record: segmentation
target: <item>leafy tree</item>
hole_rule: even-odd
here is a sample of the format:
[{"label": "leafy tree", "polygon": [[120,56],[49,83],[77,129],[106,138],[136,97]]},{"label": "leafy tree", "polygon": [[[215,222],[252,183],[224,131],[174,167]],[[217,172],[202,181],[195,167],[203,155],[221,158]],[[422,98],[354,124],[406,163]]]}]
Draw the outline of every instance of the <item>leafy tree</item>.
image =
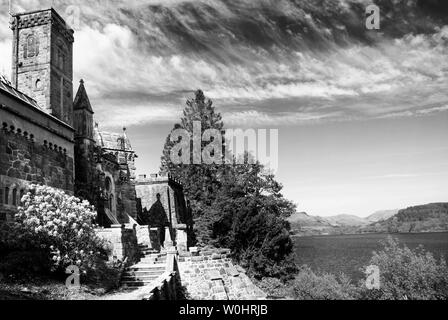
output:
[{"label": "leafy tree", "polygon": [[363,299],[386,300],[446,300],[448,297],[448,270],[446,262],[443,258],[437,261],[431,253],[427,251],[421,246],[413,251],[406,246],[401,246],[398,241],[390,237],[383,244],[383,248],[380,252],[375,252],[369,264],[379,266],[380,274],[380,289],[369,290],[361,283]]}]

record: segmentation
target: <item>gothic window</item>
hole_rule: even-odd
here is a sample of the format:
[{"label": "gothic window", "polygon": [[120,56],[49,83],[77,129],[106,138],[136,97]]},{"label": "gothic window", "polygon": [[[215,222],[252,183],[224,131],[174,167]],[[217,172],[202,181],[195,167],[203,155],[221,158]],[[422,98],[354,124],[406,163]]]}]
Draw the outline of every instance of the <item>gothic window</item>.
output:
[{"label": "gothic window", "polygon": [[39,44],[38,37],[37,39],[34,35],[30,35],[26,38],[26,42],[24,46],[24,58],[29,58],[37,56],[39,53]]},{"label": "gothic window", "polygon": [[35,89],[38,90],[42,90],[43,86],[42,85],[42,81],[39,79],[37,79],[35,83]]},{"label": "gothic window", "polygon": [[55,63],[57,67],[63,71],[67,70],[66,69],[67,63],[67,51],[68,51],[62,41],[59,41],[58,45],[56,47],[55,52]]},{"label": "gothic window", "polygon": [[19,204],[21,204],[22,199],[24,195],[25,190],[23,189],[21,189],[20,192]]},{"label": "gothic window", "polygon": [[109,192],[111,191],[111,182],[110,178],[107,178],[105,182],[106,191]]},{"label": "gothic window", "polygon": [[17,189],[13,189],[12,196],[12,205],[16,206],[17,204]]},{"label": "gothic window", "polygon": [[109,207],[110,211],[113,211],[113,206],[114,196],[112,195],[110,195],[109,202]]},{"label": "gothic window", "polygon": [[5,189],[5,196],[4,200],[5,198],[4,204],[8,205],[9,203],[9,189],[7,186]]}]

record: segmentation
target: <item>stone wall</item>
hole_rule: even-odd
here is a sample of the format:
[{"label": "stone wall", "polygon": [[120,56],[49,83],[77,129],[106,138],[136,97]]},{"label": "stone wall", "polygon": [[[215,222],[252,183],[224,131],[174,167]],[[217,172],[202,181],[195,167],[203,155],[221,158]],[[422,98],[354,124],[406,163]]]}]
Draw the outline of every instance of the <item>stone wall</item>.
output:
[{"label": "stone wall", "polygon": [[73,180],[74,169],[73,158],[69,156],[64,149],[45,140],[43,144],[36,143],[33,135],[12,126],[8,126],[4,123],[0,133],[0,220],[4,220],[12,215],[20,204],[21,197],[26,191],[27,186],[32,183],[47,185],[53,187],[63,190],[70,194],[73,194],[74,185]]},{"label": "stone wall", "polygon": [[25,136],[21,130],[5,126],[0,131],[0,175],[27,181],[33,183],[39,183],[67,191],[73,193],[74,186],[73,181],[74,166],[73,161],[62,148],[54,145],[50,142],[46,142],[42,145],[36,144],[33,139],[29,135]]},{"label": "stone wall", "polygon": [[137,225],[136,228],[137,241],[139,245],[143,245],[149,247],[147,248],[159,251],[160,251],[161,247],[160,230],[157,228],[152,228],[148,226],[145,226]]},{"label": "stone wall", "polygon": [[111,250],[110,260],[115,258],[123,261],[127,258],[127,264],[133,264],[139,261],[140,257],[140,251],[138,245],[136,232],[135,228],[128,228],[124,226],[113,226],[112,228],[98,229],[96,231],[97,235],[102,238],[110,242],[111,247],[112,251]]},{"label": "stone wall", "polygon": [[253,300],[266,299],[266,295],[262,290],[255,286],[247,275],[244,269],[239,266],[235,266],[232,262],[229,249],[217,249],[198,251],[194,248],[190,248],[190,252],[186,253],[180,253],[179,262],[179,270],[182,283],[186,288],[190,299],[199,300]]},{"label": "stone wall", "polygon": [[136,190],[137,196],[140,200],[142,209],[141,211],[142,216],[140,219],[139,223],[146,224],[145,221],[153,219],[152,215],[157,211],[163,211],[166,216],[166,220],[172,228],[181,223],[188,224],[189,222],[187,218],[188,213],[182,187],[181,185],[167,176],[153,175],[151,177],[141,176],[136,180]]}]

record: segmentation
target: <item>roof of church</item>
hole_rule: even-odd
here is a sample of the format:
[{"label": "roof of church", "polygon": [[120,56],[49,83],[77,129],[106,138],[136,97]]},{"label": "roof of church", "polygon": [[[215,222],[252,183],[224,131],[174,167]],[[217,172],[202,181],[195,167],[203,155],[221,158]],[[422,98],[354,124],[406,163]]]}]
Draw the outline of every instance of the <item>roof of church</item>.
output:
[{"label": "roof of church", "polygon": [[123,133],[115,133],[100,131],[96,124],[94,136],[94,139],[97,144],[103,148],[116,150],[133,151],[130,141],[126,134],[126,130],[124,127]]},{"label": "roof of church", "polygon": [[15,89],[11,86],[7,84],[2,81],[0,81],[0,90],[4,91],[17,98],[34,107],[40,109],[40,108],[36,101],[23,93]]},{"label": "roof of church", "polygon": [[75,98],[73,108],[74,106],[74,110],[80,110],[85,109],[90,112],[93,113],[93,109],[92,108],[86,91],[84,86],[84,82],[81,78],[79,87]]}]

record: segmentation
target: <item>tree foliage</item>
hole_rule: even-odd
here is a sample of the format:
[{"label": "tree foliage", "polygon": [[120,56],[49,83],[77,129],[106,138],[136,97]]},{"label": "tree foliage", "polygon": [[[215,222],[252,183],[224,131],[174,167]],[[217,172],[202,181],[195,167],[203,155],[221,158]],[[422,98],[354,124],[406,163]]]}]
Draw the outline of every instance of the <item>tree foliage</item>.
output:
[{"label": "tree foliage", "polygon": [[383,248],[380,252],[375,252],[369,264],[378,266],[380,271],[380,289],[376,290],[368,290],[361,286],[364,299],[387,300],[446,300],[448,297],[448,270],[446,262],[442,257],[439,262],[431,253],[427,251],[421,246],[413,250],[404,245],[403,246],[395,239],[389,237],[383,244]]},{"label": "tree foliage", "polygon": [[[197,238],[200,243],[207,243],[210,239],[208,233],[203,231],[207,229],[208,221],[207,212],[209,211],[216,194],[220,186],[218,178],[218,173],[220,169],[218,165],[211,165],[193,164],[193,142],[191,142],[190,164],[176,164],[171,161],[171,150],[178,141],[171,141],[170,134],[166,140],[161,161],[161,172],[168,173],[180,181],[183,186],[186,197],[190,200],[190,204],[195,216],[195,229]],[[195,94],[194,98],[187,100],[180,123],[174,125],[173,131],[177,129],[184,129],[193,135],[193,124],[196,120],[201,123],[201,137],[205,130],[212,129],[223,130],[223,124],[221,115],[215,111],[212,101],[206,98],[200,89]],[[205,144],[204,142],[201,146],[201,151]]]},{"label": "tree foliage", "polygon": [[357,287],[351,283],[350,279],[346,275],[342,274],[337,276],[327,273],[317,274],[307,267],[302,267],[292,283],[292,285],[294,292],[294,298],[297,300],[352,300],[357,298]]},{"label": "tree foliage", "polygon": [[[183,184],[185,194],[190,201],[194,216],[195,231],[199,245],[211,245],[231,248],[235,258],[254,275],[259,277],[266,276],[284,277],[296,269],[292,259],[292,243],[289,233],[289,223],[284,219],[294,212],[295,208],[293,204],[284,198],[281,193],[282,187],[272,174],[265,172],[264,167],[259,163],[249,164],[247,160],[244,164],[212,164],[173,164],[170,157],[171,150],[178,141],[172,142],[168,136],[163,152],[161,171],[169,173]],[[211,101],[205,97],[202,91],[198,90],[194,98],[187,101],[180,124],[176,124],[172,130],[184,129],[193,134],[193,121],[201,121],[201,134],[207,129],[215,129],[222,132],[224,127],[221,115],[216,112]],[[208,144],[203,142],[201,146],[201,151]],[[189,159],[193,159],[193,147]],[[252,155],[246,154],[246,160]],[[228,150],[223,150],[224,155]]]}]

